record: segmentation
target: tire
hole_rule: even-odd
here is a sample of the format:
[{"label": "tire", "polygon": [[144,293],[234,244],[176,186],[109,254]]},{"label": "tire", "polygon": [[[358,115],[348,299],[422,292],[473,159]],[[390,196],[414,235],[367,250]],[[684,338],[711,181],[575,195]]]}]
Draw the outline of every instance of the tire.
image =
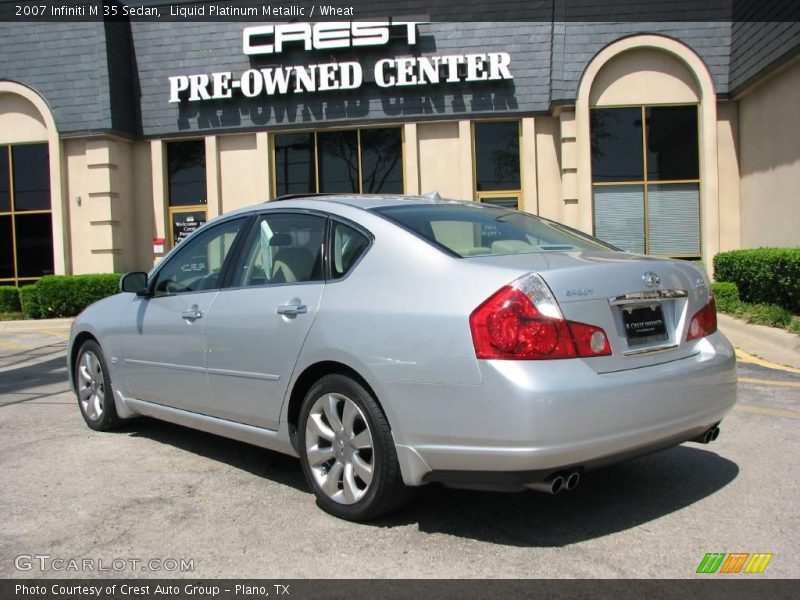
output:
[{"label": "tire", "polygon": [[80,347],[74,367],[75,390],[78,400],[79,410],[89,428],[98,431],[107,431],[117,428],[121,423],[121,419],[117,416],[113,390],[109,373],[101,347],[95,340],[88,340]]},{"label": "tire", "polygon": [[316,495],[318,506],[330,514],[349,521],[367,521],[383,515],[404,505],[412,495],[412,490],[403,484],[391,429],[385,416],[373,396],[352,378],[335,374],[323,377],[308,391],[301,408],[299,422],[299,448],[302,466],[306,479]]}]

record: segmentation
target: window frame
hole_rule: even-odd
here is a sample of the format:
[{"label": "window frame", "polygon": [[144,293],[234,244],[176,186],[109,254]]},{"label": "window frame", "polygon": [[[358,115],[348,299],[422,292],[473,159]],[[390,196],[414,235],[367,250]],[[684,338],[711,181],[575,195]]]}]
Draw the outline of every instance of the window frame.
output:
[{"label": "window frame", "polygon": [[[206,153],[205,138],[188,138],[186,139],[173,139],[164,141],[164,166],[166,182],[166,196],[167,221],[169,229],[167,237],[170,249],[176,246],[174,233],[172,225],[175,214],[205,211],[205,222],[208,223],[208,166]],[[169,144],[176,144],[185,143],[188,142],[203,143],[205,178],[205,203],[185,204],[172,204],[172,173],[170,172],[169,157]]]},{"label": "window frame", "polygon": [[[473,196],[474,200],[483,203],[487,199],[499,197],[512,197],[516,198],[517,204],[517,210],[522,210],[522,190],[524,178],[524,163],[522,159],[522,121],[519,119],[511,119],[505,118],[500,119],[472,120],[471,125],[472,178]],[[516,123],[518,132],[519,188],[506,190],[478,190],[477,134],[476,133],[476,126],[482,124],[501,124],[504,123]]]},{"label": "window frame", "polygon": [[[237,249],[236,255],[227,266],[227,271],[222,274],[222,282],[221,290],[258,289],[258,288],[325,283],[329,280],[328,269],[329,259],[327,241],[329,233],[329,214],[322,211],[303,209],[274,209],[258,211],[252,214],[250,223],[244,226],[245,231],[242,240]],[[237,265],[247,249],[246,244],[250,239],[264,216],[287,215],[301,215],[314,216],[323,219],[323,234],[321,243],[322,263],[322,278],[300,282],[283,282],[277,283],[269,282],[257,285],[233,285],[235,272],[234,265]]]},{"label": "window frame", "polygon": [[401,195],[406,194],[407,186],[405,167],[406,151],[405,129],[402,124],[378,124],[364,127],[342,127],[308,130],[310,129],[280,131],[271,134],[270,153],[272,179],[273,183],[271,193],[272,198],[281,196],[278,180],[278,161],[276,143],[277,136],[288,135],[307,134],[311,135],[313,156],[312,157],[314,177],[313,190],[306,193],[312,194],[326,192],[320,192],[320,170],[319,157],[320,147],[319,134],[355,131],[356,135],[357,152],[358,190],[354,192],[339,192],[343,193],[363,193],[363,167],[361,133],[366,130],[387,129],[397,129],[400,133],[400,167],[402,190],[398,192],[386,192]]},{"label": "window frame", "polygon": [[219,283],[216,287],[200,290],[194,290],[182,292],[162,293],[156,293],[155,286],[162,271],[175,261],[188,245],[174,247],[170,252],[148,276],[147,297],[151,299],[180,295],[181,296],[202,293],[223,289],[228,279],[231,261],[238,257],[243,241],[243,234],[250,231],[254,215],[234,215],[229,218],[221,219],[206,227],[205,224],[186,238],[185,242],[190,242],[195,238],[205,234],[210,231],[226,225],[234,221],[241,220],[242,224],[231,247],[226,256],[220,269]]},{"label": "window frame", "polygon": [[[596,235],[597,228],[594,190],[598,187],[629,186],[643,186],[643,209],[644,213],[643,230],[644,253],[650,255],[650,246],[648,198],[648,189],[650,185],[697,184],[698,188],[698,218],[699,228],[697,253],[677,253],[653,255],[665,257],[687,259],[695,259],[701,257],[704,242],[703,227],[703,197],[701,139],[701,120],[700,103],[680,103],[638,104],[627,104],[594,106],[590,107],[590,111],[613,109],[634,108],[640,108],[642,125],[641,138],[642,164],[642,179],[638,180],[612,181],[599,182],[594,180],[594,173],[591,173],[591,159],[589,164],[592,192],[592,235]],[[698,175],[697,179],[653,180],[648,178],[648,167],[647,128],[646,112],[648,108],[663,108],[665,107],[692,107],[696,109],[697,123],[697,133],[696,148],[698,163]],[[589,134],[591,139],[591,130]]]},{"label": "window frame", "polygon": [[[53,254],[55,247],[52,230],[53,219],[52,200],[52,187],[51,174],[49,170],[49,160],[50,146],[48,142],[40,141],[36,142],[11,143],[0,144],[7,149],[9,207],[7,211],[0,211],[0,217],[8,217],[10,221],[12,254],[11,261],[14,276],[0,278],[0,285],[9,285],[18,286],[34,283],[46,275],[19,277],[19,255],[16,231],[17,229],[16,220],[17,216],[34,215],[49,215],[51,226],[49,233],[51,241],[51,258],[53,262],[53,272],[55,272],[55,258]],[[50,188],[50,209],[22,210],[17,210],[15,204],[15,197],[13,148],[21,146],[35,146],[33,145],[46,146],[48,154],[48,166],[47,177]]]},{"label": "window frame", "polygon": [[[338,215],[328,214],[328,225],[326,229],[326,246],[325,279],[326,283],[335,284],[346,280],[357,268],[360,263],[373,247],[375,238],[371,232],[359,224]],[[336,278],[333,277],[332,265],[335,241],[333,227],[334,223],[338,223],[351,228],[365,236],[367,240],[367,246],[356,260],[351,266],[349,270],[340,277]]]}]

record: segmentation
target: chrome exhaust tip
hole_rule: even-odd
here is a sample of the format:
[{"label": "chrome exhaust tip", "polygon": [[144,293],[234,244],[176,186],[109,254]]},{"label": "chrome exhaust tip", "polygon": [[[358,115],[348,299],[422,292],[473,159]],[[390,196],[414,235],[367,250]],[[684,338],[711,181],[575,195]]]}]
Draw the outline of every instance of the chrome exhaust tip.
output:
[{"label": "chrome exhaust tip", "polygon": [[568,491],[573,491],[578,485],[580,481],[580,476],[579,472],[575,471],[570,473],[566,476],[564,485],[564,489]]},{"label": "chrome exhaust tip", "polygon": [[702,434],[692,440],[693,441],[705,444],[708,444],[715,440],[719,437],[720,431],[719,426],[713,426],[706,431]]},{"label": "chrome exhaust tip", "polygon": [[565,486],[565,480],[560,474],[543,481],[529,484],[526,487],[533,490],[545,492],[551,494],[557,494],[563,490]]}]

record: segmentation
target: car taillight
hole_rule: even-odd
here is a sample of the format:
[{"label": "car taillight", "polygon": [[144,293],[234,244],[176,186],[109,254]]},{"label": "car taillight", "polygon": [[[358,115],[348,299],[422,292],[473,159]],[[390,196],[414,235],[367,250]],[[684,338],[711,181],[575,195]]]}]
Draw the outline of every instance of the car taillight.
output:
[{"label": "car taillight", "polygon": [[687,335],[687,341],[689,341],[709,335],[717,330],[717,321],[715,301],[713,297],[700,311],[693,316],[690,322]]},{"label": "car taillight", "polygon": [[531,273],[520,278],[499,290],[474,310],[470,317],[470,324],[476,356],[482,359],[558,359],[610,355],[611,350],[606,334],[602,329],[594,326],[565,320],[556,301],[546,284],[538,275]]}]

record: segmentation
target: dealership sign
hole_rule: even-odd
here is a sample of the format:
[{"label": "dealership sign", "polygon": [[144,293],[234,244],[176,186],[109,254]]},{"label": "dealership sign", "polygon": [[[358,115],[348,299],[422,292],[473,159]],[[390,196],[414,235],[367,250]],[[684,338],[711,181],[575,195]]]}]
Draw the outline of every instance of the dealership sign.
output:
[{"label": "dealership sign", "polygon": [[[232,71],[173,76],[169,78],[170,91],[169,102],[176,103],[184,99],[192,102],[233,98],[236,92],[250,98],[298,93],[358,89],[366,81],[363,67],[357,60],[306,65],[276,66],[247,70],[236,77]],[[323,23],[294,23],[246,27],[243,32],[243,53],[248,56],[275,55],[287,50],[301,49],[305,51],[382,46],[401,36],[410,47],[417,43],[416,22],[381,22]],[[506,51],[421,57],[399,57],[379,59],[372,70],[372,80],[381,88],[447,83],[510,80],[510,56]]]}]

